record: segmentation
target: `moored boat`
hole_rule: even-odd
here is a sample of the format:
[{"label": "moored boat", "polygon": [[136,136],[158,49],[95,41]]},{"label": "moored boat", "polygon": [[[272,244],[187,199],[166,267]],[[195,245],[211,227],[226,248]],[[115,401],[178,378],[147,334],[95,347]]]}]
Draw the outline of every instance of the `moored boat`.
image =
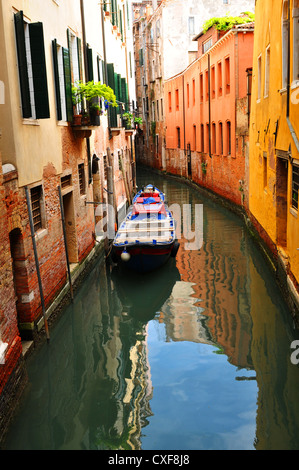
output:
[{"label": "moored boat", "polygon": [[175,257],[177,253],[179,246],[175,233],[175,222],[171,212],[166,204],[164,194],[157,188],[152,185],[148,185],[136,194],[133,200],[133,204],[130,208],[125,219],[121,224],[113,242],[112,251],[112,261],[123,264],[128,268],[140,272],[149,272],[161,266],[171,257]]}]

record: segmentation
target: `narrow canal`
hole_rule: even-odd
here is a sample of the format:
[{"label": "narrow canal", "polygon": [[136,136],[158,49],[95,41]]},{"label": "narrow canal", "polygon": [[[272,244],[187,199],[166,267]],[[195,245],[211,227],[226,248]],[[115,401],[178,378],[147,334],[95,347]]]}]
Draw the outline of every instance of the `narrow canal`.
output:
[{"label": "narrow canal", "polygon": [[76,295],[74,304],[67,307],[51,334],[50,345],[44,344],[28,361],[29,385],[7,441],[6,449],[137,449],[148,450],[253,449],[299,449],[299,368],[291,362],[291,343],[299,337],[293,326],[290,313],[281,296],[269,267],[238,217],[181,183],[142,171],[138,177],[139,186],[152,182],[165,192],[169,204],[203,205],[203,243],[201,249],[186,249],[186,241],[183,237],[176,261],[172,260],[155,274],[143,276],[125,275],[99,260]]}]

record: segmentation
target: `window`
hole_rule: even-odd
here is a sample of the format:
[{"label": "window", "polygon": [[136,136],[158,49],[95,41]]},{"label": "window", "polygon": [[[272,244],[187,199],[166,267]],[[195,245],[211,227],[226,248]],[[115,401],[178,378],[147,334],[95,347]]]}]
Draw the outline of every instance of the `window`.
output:
[{"label": "window", "polygon": [[228,56],[225,60],[225,90],[226,94],[229,94],[230,92],[230,79],[231,81],[230,72],[230,59]]},{"label": "window", "polygon": [[160,107],[161,105],[161,119],[162,121],[164,117],[163,106],[163,100],[162,97],[160,101],[161,101]]},{"label": "window", "polygon": [[190,105],[190,90],[189,83],[187,83],[187,106],[189,109]]},{"label": "window", "polygon": [[213,45],[212,38],[209,39],[205,42],[203,43],[202,48],[202,53],[205,54],[212,46]]},{"label": "window", "polygon": [[216,79],[215,74],[215,67],[214,65],[211,69],[211,90],[212,98],[213,100],[216,96],[216,90],[215,77]]},{"label": "window", "polygon": [[86,194],[85,174],[84,166],[83,162],[82,164],[79,164],[78,169],[79,179],[79,183],[80,195],[82,195]]},{"label": "window", "polygon": [[200,77],[200,102],[203,102],[203,93],[204,95],[203,88],[203,75],[201,72]]},{"label": "window", "polygon": [[231,155],[231,122],[229,121],[228,120],[226,124],[227,132],[227,155]]},{"label": "window", "polygon": [[299,166],[293,165],[292,172],[292,207],[298,210],[298,202],[299,182]]},{"label": "window", "polygon": [[204,146],[204,124],[201,124],[201,151],[203,154],[205,149]]},{"label": "window", "polygon": [[212,123],[212,144],[211,142],[212,147],[211,150],[212,154],[216,154],[216,124],[214,123]]},{"label": "window", "polygon": [[210,100],[209,99],[209,74],[208,69],[205,73],[205,79],[206,95],[206,101]]},{"label": "window", "polygon": [[196,151],[197,145],[197,138],[196,131],[197,133],[196,125],[193,125],[193,145],[194,151]]},{"label": "window", "polygon": [[140,49],[139,52],[139,66],[143,66],[144,64],[143,49]]},{"label": "window", "polygon": [[173,111],[172,110],[172,105],[171,92],[168,92],[168,100],[169,112]]},{"label": "window", "polygon": [[221,121],[219,124],[219,151],[220,155],[223,155],[223,125]]},{"label": "window", "polygon": [[265,78],[264,93],[264,97],[268,97],[269,93],[269,89],[270,71],[270,46],[268,46],[267,50],[266,48],[265,66]]},{"label": "window", "polygon": [[[68,58],[68,51],[62,47],[58,45],[56,40],[53,40],[52,43],[53,61],[54,71],[55,85],[56,99],[56,103],[57,121],[68,121],[68,114],[67,106],[70,105],[70,117],[72,114],[72,109],[70,100],[67,100],[66,83],[66,75],[70,68],[66,68],[65,54],[67,54],[67,60]],[[70,93],[70,84],[69,82],[68,92]],[[69,81],[70,83],[70,76]]]},{"label": "window", "polygon": [[15,30],[18,61],[20,87],[23,118],[45,119],[50,117],[48,91],[46,68],[43,27],[43,23],[25,23],[22,10],[14,15]]},{"label": "window", "polygon": [[222,95],[222,62],[219,62],[218,65],[218,78],[217,76],[218,80],[218,97],[221,97]]},{"label": "window", "polygon": [[108,176],[108,162],[107,155],[104,155],[103,158],[104,175],[104,178],[107,182]]},{"label": "window", "polygon": [[205,138],[206,144],[206,153],[209,153],[210,149],[210,126],[208,122],[206,125],[206,140]]},{"label": "window", "polygon": [[72,186],[72,176],[73,175],[69,174],[67,175],[66,175],[62,177],[61,178],[61,188],[64,189]]},{"label": "window", "polygon": [[180,131],[180,127],[177,127],[177,147],[180,148],[181,148],[181,144]]},{"label": "window", "polygon": [[30,190],[31,202],[32,215],[33,219],[34,232],[36,232],[40,229],[42,228],[42,213],[41,209],[42,203],[42,186],[36,186]]},{"label": "window", "polygon": [[194,78],[192,82],[193,102],[193,106],[195,106],[196,97],[195,88],[195,80]]},{"label": "window", "polygon": [[263,185],[265,189],[267,186],[268,179],[267,176],[267,152],[264,152],[263,155]]},{"label": "window", "polygon": [[262,72],[262,58],[260,55],[258,58],[258,92],[257,99],[260,100],[261,98],[261,86],[262,76],[261,78]]},{"label": "window", "polygon": [[179,91],[177,88],[175,91],[175,105],[177,112],[179,109]]},{"label": "window", "polygon": [[152,101],[152,121],[156,121],[155,105],[155,101]]},{"label": "window", "polygon": [[195,33],[195,19],[192,15],[192,17],[189,17],[189,22],[188,20],[189,28],[189,35],[194,35]]}]

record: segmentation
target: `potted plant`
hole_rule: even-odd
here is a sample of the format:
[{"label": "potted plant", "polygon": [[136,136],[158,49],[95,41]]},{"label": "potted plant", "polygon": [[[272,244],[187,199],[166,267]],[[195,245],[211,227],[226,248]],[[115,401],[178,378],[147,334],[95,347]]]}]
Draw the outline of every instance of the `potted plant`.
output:
[{"label": "potted plant", "polygon": [[135,125],[136,123],[136,127],[142,126],[143,122],[142,118],[140,117],[135,117],[134,120]]},{"label": "potted plant", "polygon": [[80,82],[76,82],[76,84],[72,86],[72,93],[73,113],[73,125],[78,126],[82,125],[82,106],[83,94],[81,89]]},{"label": "potted plant", "polygon": [[90,113],[91,109],[94,114],[99,116],[100,113],[99,98],[104,98],[105,101],[114,107],[117,107],[116,97],[112,88],[100,82],[96,82],[90,81],[84,84],[82,81],[78,81],[72,88],[72,97],[74,109],[74,125],[79,125],[75,123],[77,123],[81,114],[81,123],[82,121],[82,115],[84,111],[84,104],[88,109]]},{"label": "potted plant", "polygon": [[123,122],[125,129],[130,130],[128,129],[132,129],[132,126],[133,114],[128,112],[125,112],[123,115]]},{"label": "potted plant", "polygon": [[89,108],[90,112],[90,116],[91,124],[95,126],[99,126],[100,124],[101,107],[98,101],[96,101],[92,103]]}]

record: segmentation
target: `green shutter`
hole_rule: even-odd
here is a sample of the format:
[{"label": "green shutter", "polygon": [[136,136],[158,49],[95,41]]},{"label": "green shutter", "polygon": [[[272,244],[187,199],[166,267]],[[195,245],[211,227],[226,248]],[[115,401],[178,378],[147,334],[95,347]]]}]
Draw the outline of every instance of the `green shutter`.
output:
[{"label": "green shutter", "polygon": [[[120,85],[119,81],[120,75],[115,73],[114,75],[115,85],[115,93],[116,99],[117,101],[121,101],[121,93],[120,95],[121,90],[119,85]],[[119,105],[116,109],[117,114],[120,114],[120,107]]]},{"label": "green shutter", "polygon": [[20,85],[21,95],[22,109],[23,117],[28,118],[32,116],[31,106],[30,99],[30,94],[28,73],[26,53],[23,13],[22,10],[14,15],[15,29],[18,60],[18,64]]},{"label": "green shutter", "polygon": [[125,108],[127,112],[128,109],[128,105],[127,88],[126,80],[127,79],[123,78],[121,80],[122,99],[122,100],[125,104]]},{"label": "green shutter", "polygon": [[[114,68],[114,64],[109,63],[111,64],[107,64],[108,82],[108,86],[110,86],[113,90],[115,93],[115,81]],[[115,107],[109,106],[110,126],[113,127],[117,127],[117,108]]]},{"label": "green shutter", "polygon": [[123,25],[122,12],[123,11],[119,10],[119,23],[121,35],[122,41],[124,41],[123,30]]},{"label": "green shutter", "polygon": [[65,86],[66,102],[66,106],[67,118],[68,122],[72,122],[73,118],[73,113],[72,92],[71,70],[70,63],[70,57],[69,50],[64,48],[63,49],[63,54],[64,72]]},{"label": "green shutter", "polygon": [[93,61],[92,50],[87,44],[86,48],[87,54],[87,68],[88,66],[87,75],[87,81],[92,81],[94,80],[93,67]]},{"label": "green shutter", "polygon": [[36,119],[46,119],[50,117],[48,90],[46,67],[45,52],[44,43],[43,24],[41,22],[29,24],[30,42],[33,78],[36,115]]},{"label": "green shutter", "polygon": [[56,103],[57,119],[58,121],[62,120],[61,98],[60,90],[59,73],[58,63],[57,50],[57,41],[56,39],[52,41],[53,66],[54,70],[55,91],[56,93]]}]

